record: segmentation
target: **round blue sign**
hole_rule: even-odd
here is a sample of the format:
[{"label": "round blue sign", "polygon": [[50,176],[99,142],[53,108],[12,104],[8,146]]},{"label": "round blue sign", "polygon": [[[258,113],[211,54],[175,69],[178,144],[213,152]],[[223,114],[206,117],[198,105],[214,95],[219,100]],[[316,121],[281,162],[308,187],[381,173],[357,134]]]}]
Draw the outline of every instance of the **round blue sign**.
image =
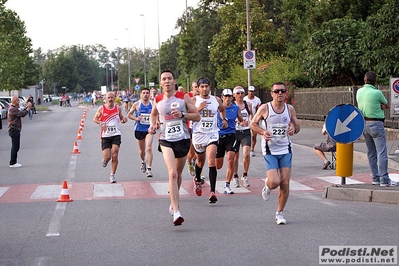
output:
[{"label": "round blue sign", "polygon": [[252,51],[247,51],[245,54],[246,59],[250,60],[251,59],[254,57],[254,53],[253,55]]},{"label": "round blue sign", "polygon": [[140,85],[135,85],[135,90],[138,90],[136,91],[140,90]]},{"label": "round blue sign", "polygon": [[331,109],[327,116],[326,121],[326,129],[331,138],[337,142],[346,144],[347,143],[351,143],[359,139],[363,133],[365,126],[365,122],[363,116],[358,108],[351,104],[342,104],[338,105]]}]

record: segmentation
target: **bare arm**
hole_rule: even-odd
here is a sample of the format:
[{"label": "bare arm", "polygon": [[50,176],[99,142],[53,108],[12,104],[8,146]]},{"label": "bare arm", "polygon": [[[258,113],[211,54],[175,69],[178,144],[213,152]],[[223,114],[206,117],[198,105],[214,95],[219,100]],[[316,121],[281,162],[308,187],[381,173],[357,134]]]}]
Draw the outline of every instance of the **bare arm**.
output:
[{"label": "bare arm", "polygon": [[291,121],[290,126],[288,130],[288,133],[291,135],[299,133],[300,129],[300,127],[299,122],[296,116],[296,112],[293,106],[292,105],[288,105],[289,110],[291,117]]},{"label": "bare arm", "polygon": [[250,126],[251,129],[255,132],[263,136],[263,138],[267,141],[271,139],[271,133],[268,131],[264,129],[263,129],[259,126],[259,122],[263,119],[268,116],[268,108],[266,104],[264,104],[259,107],[255,115],[251,121]]},{"label": "bare arm", "polygon": [[132,106],[128,114],[128,118],[132,120],[141,120],[141,117],[139,117],[141,116],[137,117],[133,114],[137,111],[137,106],[139,102],[135,102]]},{"label": "bare arm", "polygon": [[185,93],[184,99],[187,110],[187,112],[185,116],[185,118],[193,121],[198,121],[200,120],[200,116],[198,111],[196,107],[195,106],[195,99],[194,97],[194,101],[186,94]]},{"label": "bare arm", "polygon": [[123,116],[122,109],[123,108],[118,108],[119,112],[119,117],[122,124],[126,123],[128,120],[127,118]]},{"label": "bare arm", "polygon": [[148,130],[149,134],[156,134],[157,124],[159,120],[158,117],[159,117],[159,113],[157,109],[157,105],[155,100],[153,103],[153,105],[152,110],[150,116],[150,125]]}]

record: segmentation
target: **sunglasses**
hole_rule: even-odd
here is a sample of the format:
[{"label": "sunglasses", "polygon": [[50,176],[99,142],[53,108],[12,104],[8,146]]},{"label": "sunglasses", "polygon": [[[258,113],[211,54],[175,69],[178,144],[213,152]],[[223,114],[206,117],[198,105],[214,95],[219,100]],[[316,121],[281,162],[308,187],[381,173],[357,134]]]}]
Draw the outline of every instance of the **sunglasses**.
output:
[{"label": "sunglasses", "polygon": [[226,95],[222,95],[225,97],[231,97],[233,96],[228,94]]},{"label": "sunglasses", "polygon": [[279,89],[271,91],[276,94],[279,94],[281,92],[282,93],[286,93],[286,89]]},{"label": "sunglasses", "polygon": [[244,94],[244,92],[237,92],[234,94]]}]

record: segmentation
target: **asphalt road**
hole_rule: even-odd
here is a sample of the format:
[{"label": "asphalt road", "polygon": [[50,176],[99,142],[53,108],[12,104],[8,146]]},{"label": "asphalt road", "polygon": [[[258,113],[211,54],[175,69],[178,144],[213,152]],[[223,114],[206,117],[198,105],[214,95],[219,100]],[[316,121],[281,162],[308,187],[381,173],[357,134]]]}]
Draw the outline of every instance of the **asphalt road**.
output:
[{"label": "asphalt road", "polygon": [[[295,144],[291,192],[285,212],[288,225],[279,226],[274,223],[278,191],[273,191],[271,198],[267,203],[260,197],[264,176],[264,166],[258,143],[256,154],[251,160],[250,177],[251,187],[236,189],[236,195],[222,195],[222,191],[225,169],[218,171],[218,203],[210,205],[207,199],[209,187],[205,185],[203,197],[197,197],[192,190],[191,178],[185,168],[180,207],[186,222],[175,228],[168,213],[169,199],[166,192],[167,176],[162,156],[156,149],[158,141],[154,141],[153,179],[149,179],[141,172],[137,146],[132,129],[132,120],[122,126],[122,142],[116,176],[118,183],[113,185],[108,182],[110,168],[101,167],[101,153],[98,126],[91,121],[96,109],[89,108],[82,133],[83,140],[78,141],[80,154],[71,154],[84,110],[80,107],[64,108],[53,106],[52,111],[35,115],[32,121],[24,117],[21,145],[18,160],[24,167],[17,169],[9,169],[10,138],[5,130],[0,130],[0,265],[228,265],[318,265],[319,245],[399,245],[398,205],[357,202],[336,201],[321,198],[322,188],[338,179],[333,171],[320,171],[321,162],[308,147]],[[354,176],[349,181],[366,182],[370,179],[367,163],[354,162]],[[70,196],[75,201],[67,203],[56,203],[63,180],[68,180]]]}]

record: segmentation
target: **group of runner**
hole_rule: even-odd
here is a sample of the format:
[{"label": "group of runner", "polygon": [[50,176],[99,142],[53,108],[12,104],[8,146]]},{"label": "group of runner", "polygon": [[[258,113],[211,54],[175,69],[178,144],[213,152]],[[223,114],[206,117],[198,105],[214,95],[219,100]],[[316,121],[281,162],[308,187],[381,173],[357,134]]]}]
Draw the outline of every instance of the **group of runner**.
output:
[{"label": "group of runner", "polygon": [[[228,89],[223,90],[221,98],[211,95],[210,81],[204,77],[193,83],[191,93],[185,93],[177,90],[176,81],[171,71],[166,70],[161,73],[160,82],[162,93],[151,98],[151,91],[145,87],[141,90],[140,99],[132,105],[126,118],[114,102],[115,94],[111,92],[107,93],[105,104],[98,108],[93,121],[100,125],[102,134],[103,167],[107,166],[108,162],[112,160],[110,183],[116,182],[115,175],[118,162],[118,152],[121,141],[119,123],[126,123],[128,118],[135,121],[135,136],[138,142],[141,165],[141,169],[149,178],[153,176],[151,168],[153,156],[151,147],[154,135],[159,131],[159,150],[162,154],[168,171],[170,203],[169,212],[173,217],[173,225],[181,225],[184,220],[179,209],[179,191],[182,181],[182,172],[187,162],[189,172],[193,177],[193,187],[197,196],[201,196],[203,192],[202,186],[205,182],[202,173],[206,160],[208,165],[208,173],[210,188],[209,203],[217,203],[216,188],[217,170],[222,168],[225,156],[227,161],[226,181],[224,189],[224,194],[235,194],[229,185],[233,181],[233,187],[240,186],[238,174],[239,147],[243,146],[243,174],[241,178],[242,186],[249,187],[248,172],[252,147],[251,140],[257,132],[262,135],[262,150],[266,165],[267,177],[263,194],[264,198],[270,194],[270,190],[280,186],[279,206],[276,215],[277,222],[278,214],[282,217],[282,210],[288,197],[288,185],[292,159],[291,155],[291,143],[288,136],[299,132],[299,126],[292,106],[280,101],[285,92],[285,85],[281,83],[273,85],[272,93],[277,95],[273,101],[279,106],[269,105],[261,105],[260,101],[253,100],[255,88],[250,88],[252,103],[244,98],[245,90],[239,85],[232,90]],[[273,112],[272,124],[268,125],[269,111],[278,108],[282,112]],[[277,93],[273,90],[275,86],[284,86]],[[278,156],[270,155],[273,150],[277,151]],[[263,113],[255,113],[258,107]],[[251,127],[254,131],[251,138]],[[273,156],[272,161],[267,155]],[[286,222],[281,218],[280,223]],[[233,95],[236,100],[233,104]],[[280,204],[280,198],[284,202]]]}]

